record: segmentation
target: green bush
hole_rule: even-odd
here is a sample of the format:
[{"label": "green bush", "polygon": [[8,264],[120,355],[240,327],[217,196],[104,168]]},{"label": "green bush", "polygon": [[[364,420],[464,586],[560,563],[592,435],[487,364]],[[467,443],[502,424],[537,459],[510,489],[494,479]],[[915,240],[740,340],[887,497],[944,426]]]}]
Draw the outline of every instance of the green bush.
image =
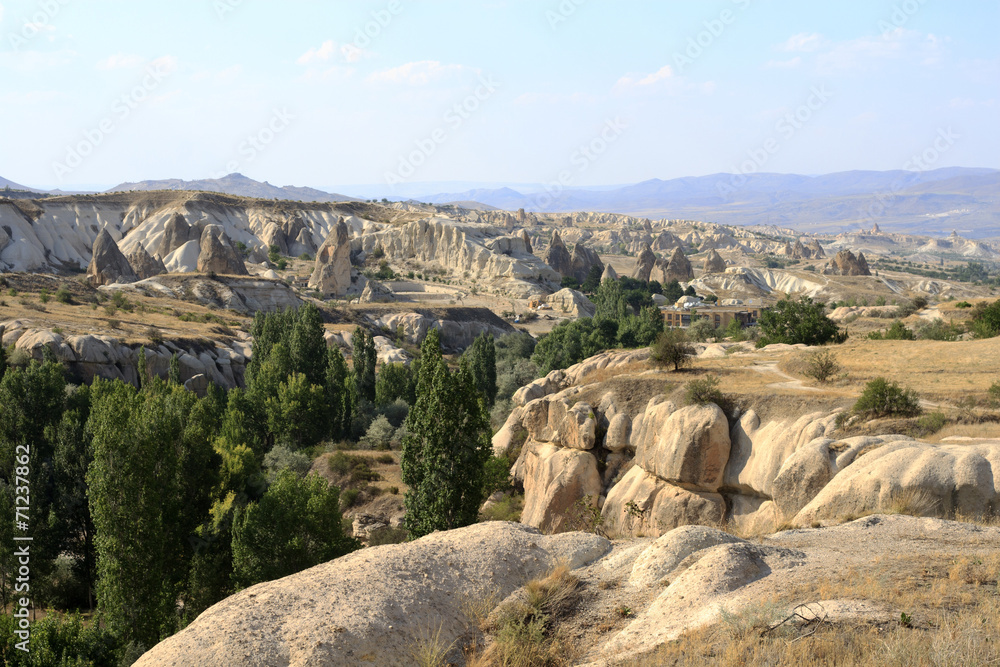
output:
[{"label": "green bush", "polygon": [[822,383],[826,382],[832,377],[841,371],[841,367],[832,351],[828,350],[813,352],[807,359],[808,367],[804,374]]},{"label": "green bush", "polygon": [[988,390],[988,400],[992,408],[1000,406],[1000,382],[994,382]]},{"label": "green bush", "polygon": [[718,377],[713,375],[709,375],[704,378],[688,382],[685,386],[685,398],[688,404],[695,405],[701,405],[709,403],[721,404],[725,402],[725,398],[719,387],[720,382]]},{"label": "green bush", "polygon": [[61,285],[57,290],[54,295],[56,300],[61,303],[66,304],[70,304],[73,302],[71,293],[65,285]]},{"label": "green bush", "polygon": [[981,303],[977,304],[973,312],[973,320],[970,328],[976,338],[982,339],[995,337],[1000,335],[1000,301],[998,301],[986,306]]},{"label": "green bush", "polygon": [[933,412],[920,417],[917,423],[920,428],[928,435],[936,433],[942,429],[946,423],[946,418],[944,414],[940,412]]},{"label": "green bush", "polygon": [[952,341],[956,341],[965,333],[965,329],[961,326],[953,323],[947,323],[940,318],[936,318],[929,323],[919,323],[915,328],[914,332],[917,338],[923,340]]},{"label": "green bush", "polygon": [[761,336],[756,345],[760,347],[775,343],[816,345],[820,345],[831,342],[840,343],[846,340],[846,334],[841,333],[836,324],[825,315],[824,306],[813,302],[809,297],[803,297],[796,301],[789,299],[780,300],[772,309],[762,311],[759,320]]},{"label": "green bush", "polygon": [[955,304],[956,309],[957,308],[962,309],[972,308],[972,304],[967,301],[960,301]]},{"label": "green bush", "polygon": [[870,418],[875,418],[892,416],[907,417],[917,416],[922,412],[917,394],[911,390],[903,387],[882,377],[877,377],[866,384],[861,396],[852,408],[854,413]]},{"label": "green bush", "polygon": [[899,320],[895,320],[887,330],[883,331],[877,331],[869,333],[868,338],[874,340],[916,340],[913,331],[909,329]]}]

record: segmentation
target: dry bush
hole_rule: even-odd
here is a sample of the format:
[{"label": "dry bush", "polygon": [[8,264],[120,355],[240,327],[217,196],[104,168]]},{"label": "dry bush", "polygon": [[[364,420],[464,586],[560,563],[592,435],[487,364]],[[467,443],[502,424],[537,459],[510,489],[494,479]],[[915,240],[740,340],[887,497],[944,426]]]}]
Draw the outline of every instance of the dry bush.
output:
[{"label": "dry bush", "polygon": [[435,631],[426,630],[415,640],[411,649],[411,656],[419,667],[445,667],[451,663],[446,659],[455,644],[455,640],[446,646],[441,635],[441,626]]},{"label": "dry bush", "polygon": [[936,516],[940,500],[924,489],[910,487],[897,491],[891,494],[881,511],[890,514],[908,515],[918,517]]}]

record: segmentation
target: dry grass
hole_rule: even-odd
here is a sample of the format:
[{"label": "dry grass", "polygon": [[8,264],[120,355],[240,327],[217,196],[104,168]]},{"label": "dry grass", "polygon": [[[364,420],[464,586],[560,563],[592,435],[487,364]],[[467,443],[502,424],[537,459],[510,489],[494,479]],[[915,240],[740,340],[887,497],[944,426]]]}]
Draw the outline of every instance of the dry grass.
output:
[{"label": "dry grass", "polygon": [[[1000,554],[994,553],[970,553],[957,558],[951,552],[874,559],[869,567],[833,572],[826,579],[794,587],[771,599],[737,613],[724,613],[719,623],[690,632],[675,641],[663,645],[644,658],[626,663],[640,667],[656,665],[785,666],[816,664],[845,666],[982,665],[1000,663]],[[804,600],[810,600],[853,599],[884,603],[890,609],[903,610],[904,616],[837,623],[786,625],[771,631],[766,631],[785,615],[784,611]]]}]

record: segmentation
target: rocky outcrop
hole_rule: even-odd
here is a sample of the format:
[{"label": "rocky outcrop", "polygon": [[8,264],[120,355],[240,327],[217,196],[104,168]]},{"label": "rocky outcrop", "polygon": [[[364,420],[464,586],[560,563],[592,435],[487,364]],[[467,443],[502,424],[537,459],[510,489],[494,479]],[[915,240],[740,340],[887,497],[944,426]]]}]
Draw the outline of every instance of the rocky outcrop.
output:
[{"label": "rocky outcrop", "polygon": [[635,268],[631,276],[634,279],[646,282],[650,280],[652,272],[657,262],[657,258],[648,244],[645,244],[637,259]]},{"label": "rocky outcrop", "polygon": [[573,276],[573,260],[571,255],[561,238],[558,231],[554,231],[552,239],[544,257],[544,261],[555,271],[564,277]]},{"label": "rocky outcrop", "polygon": [[178,299],[192,299],[201,304],[209,307],[232,310],[249,316],[259,311],[270,312],[275,310],[298,307],[302,302],[292,289],[282,281],[256,278],[220,277],[212,280],[207,277],[195,277],[173,274],[169,276],[162,275],[129,284],[117,284],[101,287],[101,291],[108,293],[119,291],[151,297],[168,297]]},{"label": "rocky outcrop", "polygon": [[683,242],[675,235],[669,232],[663,232],[657,237],[652,245],[652,250],[663,251],[667,251],[683,247]]},{"label": "rocky outcrop", "polygon": [[812,252],[802,243],[801,239],[797,239],[791,250],[790,257],[797,259],[808,259],[812,257]]},{"label": "rocky outcrop", "polygon": [[[529,254],[533,254],[533,250],[530,236],[526,230],[521,230],[520,236],[524,242],[525,248],[525,252]],[[520,213],[523,213],[523,209],[520,209]],[[521,216],[519,214],[519,221]]]},{"label": "rocky outcrop", "polygon": [[93,285],[97,286],[115,283],[128,283],[137,281],[139,278],[111,235],[106,230],[102,230],[98,235],[94,243],[92,258],[87,273],[88,279]]},{"label": "rocky outcrop", "polygon": [[165,258],[189,242],[200,240],[200,232],[189,225],[183,215],[175,212],[167,221],[164,226],[156,254],[163,258]]},{"label": "rocky outcrop", "polygon": [[863,253],[859,253],[856,257],[850,250],[841,250],[837,254],[826,266],[823,271],[824,274],[847,276],[869,276],[871,273]]},{"label": "rocky outcrop", "polygon": [[421,636],[443,647],[454,646],[456,656],[461,656],[461,639],[467,634],[468,618],[461,610],[462,600],[504,599],[530,579],[540,577],[561,560],[576,569],[604,556],[612,545],[604,538],[579,532],[547,537],[528,527],[504,522],[487,522],[451,531],[437,532],[409,543],[364,549],[285,578],[253,586],[209,608],[184,630],[158,644],[135,663],[137,667],[174,665],[224,667],[240,665],[344,665],[370,664],[388,667],[410,667]]},{"label": "rocky outcrop", "polygon": [[725,273],[727,266],[726,261],[713,248],[706,257],[704,264],[704,273]]},{"label": "rocky outcrop", "polygon": [[670,258],[662,267],[662,276],[661,283],[665,284],[675,280],[679,282],[684,282],[692,280],[694,276],[692,265],[679,246],[674,251]]},{"label": "rocky outcrop", "polygon": [[433,328],[439,331],[442,347],[452,351],[460,351],[470,346],[478,336],[484,332],[491,334],[496,338],[516,331],[509,323],[485,309],[474,309],[470,308],[453,311],[454,317],[463,314],[469,316],[463,319],[440,319],[432,315],[418,312],[393,312],[386,314],[375,314],[370,316],[373,325],[388,331],[401,333],[402,337],[409,342],[418,345],[422,342],[428,331]]},{"label": "rocky outcrop", "polygon": [[369,280],[365,281],[365,286],[358,300],[359,303],[383,303],[395,301],[395,295],[392,290],[382,283],[374,280]]},{"label": "rocky outcrop", "polygon": [[826,253],[818,241],[814,239],[807,246],[811,253],[812,258],[817,259],[826,257]]},{"label": "rocky outcrop", "polygon": [[605,266],[604,272],[601,277],[602,284],[605,280],[618,280],[619,278],[617,273],[610,263]]},{"label": "rocky outcrop", "polygon": [[342,218],[330,233],[316,254],[314,270],[309,280],[309,287],[319,291],[325,296],[333,296],[340,297],[346,295],[351,286],[351,272],[349,231]]},{"label": "rocky outcrop", "polygon": [[222,228],[217,226],[208,226],[202,232],[200,242],[200,250],[197,262],[197,272],[242,276],[248,275],[244,262],[228,236]]},{"label": "rocky outcrop", "polygon": [[583,283],[586,279],[592,269],[596,266],[602,273],[604,269],[604,263],[596,252],[580,243],[575,243],[571,257],[572,275],[576,278],[579,283]]},{"label": "rocky outcrop", "polygon": [[589,452],[564,448],[549,444],[530,441],[523,448],[516,474],[524,480],[525,502],[521,517],[521,522],[547,532],[559,532],[572,524],[575,517],[578,521],[581,509],[577,506],[582,500],[596,506],[602,491],[602,484],[595,456]]},{"label": "rocky outcrop", "polygon": [[141,244],[137,244],[135,248],[128,254],[127,260],[140,280],[167,273],[167,269],[159,255],[152,257]]},{"label": "rocky outcrop", "polygon": [[593,317],[596,310],[595,306],[585,295],[578,291],[567,288],[565,288],[555,293],[544,298],[544,301],[551,306],[553,311],[557,314],[563,314],[578,318],[581,317]]}]

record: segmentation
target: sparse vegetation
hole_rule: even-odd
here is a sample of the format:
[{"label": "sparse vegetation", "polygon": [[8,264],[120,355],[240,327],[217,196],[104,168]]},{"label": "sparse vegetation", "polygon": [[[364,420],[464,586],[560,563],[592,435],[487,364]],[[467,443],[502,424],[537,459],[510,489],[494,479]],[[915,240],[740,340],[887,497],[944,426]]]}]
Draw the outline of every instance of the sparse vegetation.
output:
[{"label": "sparse vegetation", "polygon": [[673,371],[678,371],[683,367],[688,365],[695,352],[694,348],[689,345],[686,333],[681,329],[669,329],[659,334],[652,348],[651,357],[652,361],[658,365],[667,366],[673,366]]},{"label": "sparse vegetation", "polygon": [[882,377],[877,377],[866,384],[862,394],[853,407],[854,413],[867,418],[879,418],[892,416],[911,417],[919,415],[922,411],[916,393]]},{"label": "sparse vegetation", "polygon": [[807,359],[807,368],[805,372],[807,376],[816,380],[821,383],[825,383],[831,378],[841,372],[842,368],[838,362],[835,354],[829,350],[822,350],[811,353]]}]

